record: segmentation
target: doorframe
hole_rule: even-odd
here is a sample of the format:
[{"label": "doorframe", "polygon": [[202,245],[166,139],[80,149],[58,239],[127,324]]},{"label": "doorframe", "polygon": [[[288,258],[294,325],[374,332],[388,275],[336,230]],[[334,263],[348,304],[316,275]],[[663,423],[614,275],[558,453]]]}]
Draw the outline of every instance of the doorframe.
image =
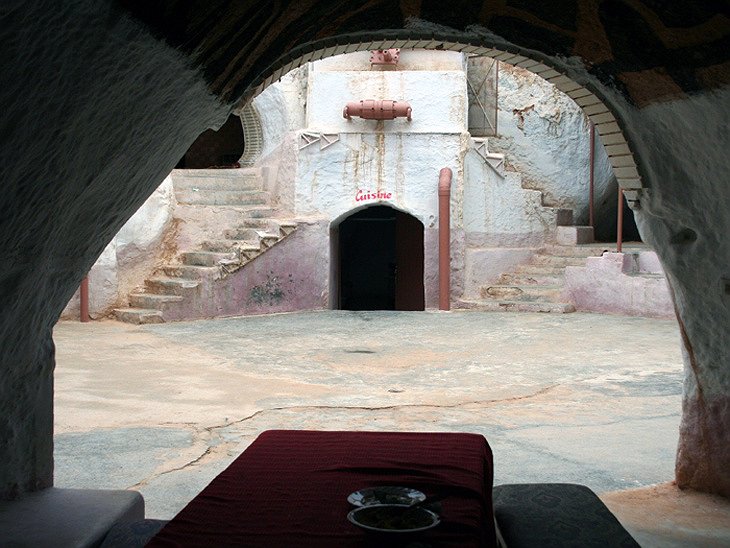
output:
[{"label": "doorframe", "polygon": [[423,227],[424,233],[423,255],[424,267],[423,277],[424,297],[424,302],[426,302],[427,295],[426,282],[426,258],[427,254],[426,243],[426,225],[423,219],[413,212],[387,201],[379,201],[355,207],[344,212],[331,221],[329,227],[329,245],[330,251],[329,262],[328,306],[330,310],[339,310],[341,305],[341,280],[340,276],[339,229],[340,224],[351,216],[361,211],[372,207],[381,206],[385,206],[413,217],[419,221]]}]

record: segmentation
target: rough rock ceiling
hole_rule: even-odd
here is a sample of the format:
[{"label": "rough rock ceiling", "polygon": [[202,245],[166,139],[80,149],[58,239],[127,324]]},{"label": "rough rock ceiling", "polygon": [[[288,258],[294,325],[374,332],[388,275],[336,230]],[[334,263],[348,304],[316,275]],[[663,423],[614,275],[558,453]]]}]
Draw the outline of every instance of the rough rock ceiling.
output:
[{"label": "rough rock ceiling", "polygon": [[480,25],[521,47],[537,50],[549,55],[580,56],[601,81],[617,88],[634,104],[641,106],[657,101],[681,97],[691,92],[730,84],[730,4],[725,0],[704,1],[636,0],[454,0],[446,2],[434,0],[370,1],[286,0],[262,2],[250,0],[118,0],[120,4],[161,38],[188,55],[202,66],[213,91],[227,99],[238,99],[257,78],[295,47],[318,41],[336,41],[334,37],[355,32],[368,32],[376,36],[379,29],[405,29],[408,18],[416,18],[447,27],[444,31],[465,32],[472,25]]}]

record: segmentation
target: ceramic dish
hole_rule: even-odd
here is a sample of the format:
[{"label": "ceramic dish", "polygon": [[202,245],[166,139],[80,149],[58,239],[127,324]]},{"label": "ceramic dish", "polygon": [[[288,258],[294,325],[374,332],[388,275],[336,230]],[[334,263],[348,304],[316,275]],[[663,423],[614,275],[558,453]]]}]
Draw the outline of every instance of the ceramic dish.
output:
[{"label": "ceramic dish", "polygon": [[425,494],[420,491],[408,487],[390,486],[379,486],[377,487],[367,488],[356,491],[350,494],[347,499],[350,504],[360,507],[376,504],[394,504],[409,505],[424,501],[426,498]]},{"label": "ceramic dish", "polygon": [[357,526],[371,532],[386,533],[414,533],[429,530],[440,523],[439,517],[433,512],[419,506],[383,504],[375,504],[356,508],[347,515],[348,520]]}]

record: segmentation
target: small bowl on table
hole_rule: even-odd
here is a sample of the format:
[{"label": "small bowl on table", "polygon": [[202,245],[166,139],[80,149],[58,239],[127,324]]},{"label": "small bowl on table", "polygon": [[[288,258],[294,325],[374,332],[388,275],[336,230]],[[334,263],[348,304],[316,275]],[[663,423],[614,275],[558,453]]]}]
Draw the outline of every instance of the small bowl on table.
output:
[{"label": "small bowl on table", "polygon": [[418,533],[429,530],[441,523],[438,515],[431,511],[418,505],[396,504],[372,504],[365,506],[359,507],[349,512],[347,519],[355,525],[367,531],[384,534],[397,534]]}]

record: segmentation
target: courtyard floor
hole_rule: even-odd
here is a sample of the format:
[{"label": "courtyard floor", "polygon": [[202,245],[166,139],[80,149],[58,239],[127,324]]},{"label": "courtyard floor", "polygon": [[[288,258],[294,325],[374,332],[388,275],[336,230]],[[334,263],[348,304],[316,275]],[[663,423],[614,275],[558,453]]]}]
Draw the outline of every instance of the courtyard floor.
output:
[{"label": "courtyard floor", "polygon": [[136,326],[111,321],[58,323],[54,332],[57,364],[55,375],[55,482],[57,487],[135,489],[145,496],[147,517],[170,519],[264,430],[275,428],[289,429],[454,431],[483,433],[494,451],[495,483],[570,482],[585,484],[598,493],[643,546],[729,546],[730,542],[730,504],[723,499],[678,491],[671,485],[681,409],[682,369],[679,335],[675,321],[576,313],[567,315],[463,312],[362,312],[328,311]]}]

